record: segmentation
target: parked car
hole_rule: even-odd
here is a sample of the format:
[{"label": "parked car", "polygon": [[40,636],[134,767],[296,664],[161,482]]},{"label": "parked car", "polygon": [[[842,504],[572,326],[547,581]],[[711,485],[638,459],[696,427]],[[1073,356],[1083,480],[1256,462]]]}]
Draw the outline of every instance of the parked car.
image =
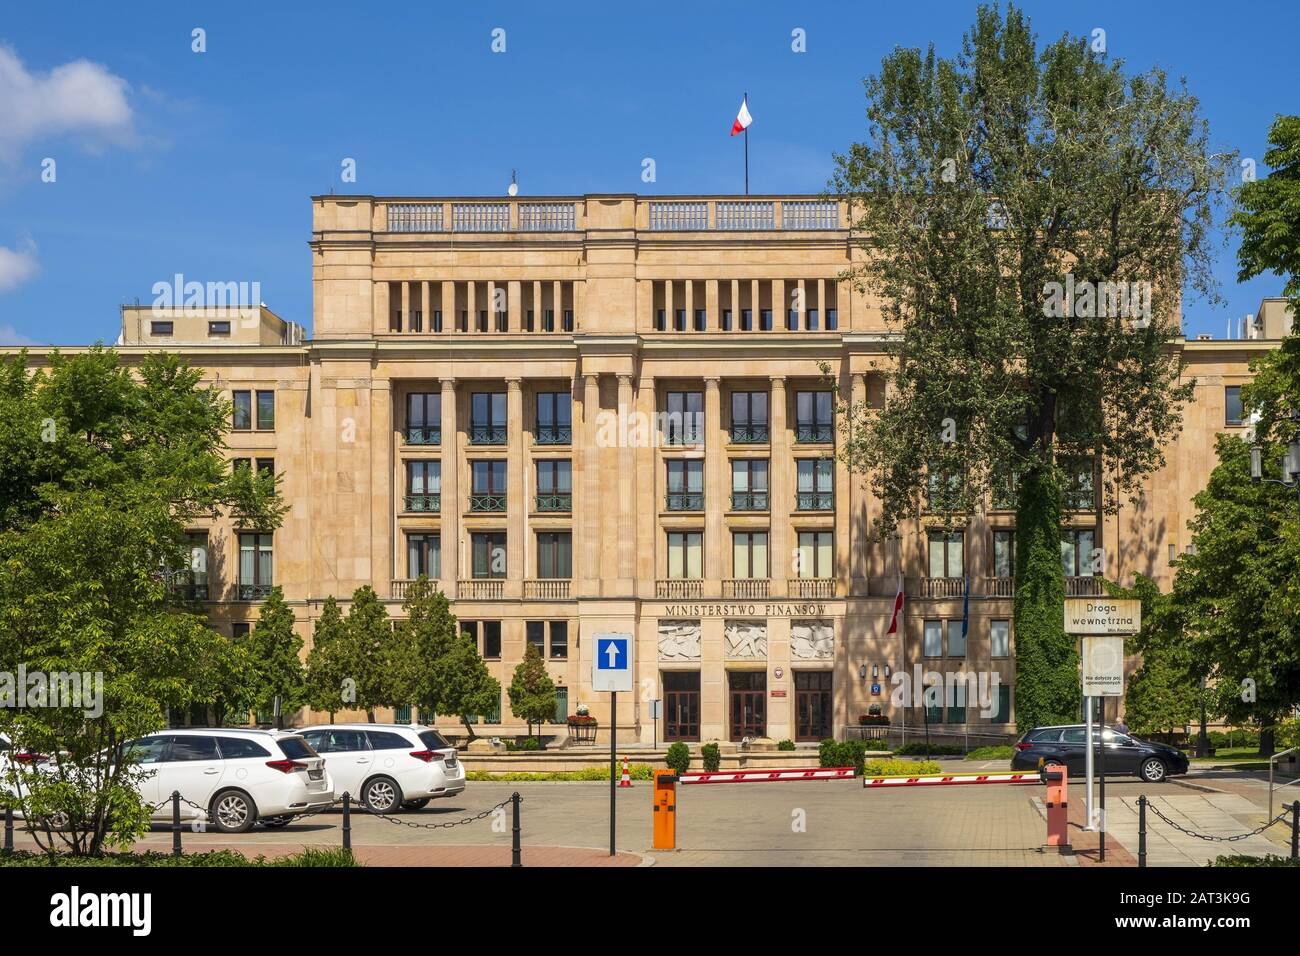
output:
[{"label": "parked car", "polygon": [[218,728],[196,729],[164,730],[127,743],[124,753],[153,772],[141,778],[138,785],[144,802],[156,806],[154,819],[171,820],[172,810],[168,799],[175,790],[182,795],[181,813],[184,818],[206,817],[221,833],[243,833],[259,821],[269,827],[283,826],[298,814],[327,807],[334,802],[334,787],[323,760],[297,732]]},{"label": "parked car", "polygon": [[374,812],[389,813],[399,808],[422,809],[432,799],[458,794],[465,789],[465,774],[454,747],[433,728],[415,725],[355,723],[311,726],[302,730],[301,734],[323,758],[339,794],[348,793]]},{"label": "parked car", "polygon": [[10,770],[16,768],[21,770],[25,768],[44,769],[51,763],[46,755],[33,753],[25,750],[15,752],[11,741],[4,735],[0,733],[0,794],[11,795],[15,792],[10,777]]},{"label": "parked car", "polygon": [[[1096,727],[1093,734],[1103,736],[1105,743],[1105,772],[1107,776],[1135,775],[1149,782],[1160,782],[1169,775],[1186,773],[1189,766],[1188,757],[1181,751],[1168,745],[1146,741],[1105,728]],[[1086,729],[1083,724],[1032,728],[1016,744],[1010,767],[1014,770],[1033,770],[1042,765],[1065,765],[1070,776],[1083,774],[1085,770],[1086,750]]]}]

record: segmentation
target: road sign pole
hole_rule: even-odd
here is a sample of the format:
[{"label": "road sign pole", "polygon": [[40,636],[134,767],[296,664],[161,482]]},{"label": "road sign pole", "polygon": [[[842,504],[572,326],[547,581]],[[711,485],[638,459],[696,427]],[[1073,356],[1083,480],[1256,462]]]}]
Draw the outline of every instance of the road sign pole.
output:
[{"label": "road sign pole", "polygon": [[609,854],[612,858],[615,854],[616,812],[616,747],[617,707],[617,692],[613,691],[611,695],[610,722],[610,847]]},{"label": "road sign pole", "polygon": [[1085,830],[1094,830],[1093,806],[1094,754],[1093,698],[1085,695],[1083,699],[1085,714],[1085,777]]}]

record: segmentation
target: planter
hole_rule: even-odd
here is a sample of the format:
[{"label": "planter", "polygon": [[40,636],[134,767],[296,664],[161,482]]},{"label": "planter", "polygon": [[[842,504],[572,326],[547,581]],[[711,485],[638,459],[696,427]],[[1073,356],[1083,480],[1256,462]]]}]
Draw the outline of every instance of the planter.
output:
[{"label": "planter", "polygon": [[598,725],[594,719],[590,721],[576,722],[570,721],[568,725],[570,740],[576,744],[594,744]]}]

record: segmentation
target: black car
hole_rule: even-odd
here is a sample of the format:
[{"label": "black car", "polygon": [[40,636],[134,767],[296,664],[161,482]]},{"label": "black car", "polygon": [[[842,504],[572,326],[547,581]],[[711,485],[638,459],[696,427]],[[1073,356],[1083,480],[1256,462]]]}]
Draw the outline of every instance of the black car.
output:
[{"label": "black car", "polygon": [[[1163,744],[1145,741],[1105,728],[1105,775],[1133,775],[1149,782],[1159,782],[1168,775],[1186,773],[1189,765],[1188,757],[1180,750]],[[1086,730],[1083,724],[1032,728],[1016,744],[1010,767],[1014,770],[1036,770],[1041,765],[1064,764],[1071,776],[1081,775],[1085,772]],[[1096,741],[1101,732],[1100,727],[1094,727],[1094,760],[1101,750]]]}]

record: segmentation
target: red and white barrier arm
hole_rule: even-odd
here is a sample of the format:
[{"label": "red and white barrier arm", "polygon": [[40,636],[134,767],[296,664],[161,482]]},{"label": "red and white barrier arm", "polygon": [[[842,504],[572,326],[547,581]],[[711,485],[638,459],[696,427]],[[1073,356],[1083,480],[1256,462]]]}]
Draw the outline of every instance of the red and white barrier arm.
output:
[{"label": "red and white barrier arm", "polygon": [[852,767],[802,769],[746,770],[718,772],[687,773],[680,775],[678,782],[684,785],[692,784],[742,783],[747,782],[780,782],[814,780],[844,779],[853,777],[854,771]]},{"label": "red and white barrier arm", "polygon": [[863,777],[863,788],[960,785],[979,784],[1042,784],[1042,779],[1037,771],[984,774],[936,774],[912,776]]}]

